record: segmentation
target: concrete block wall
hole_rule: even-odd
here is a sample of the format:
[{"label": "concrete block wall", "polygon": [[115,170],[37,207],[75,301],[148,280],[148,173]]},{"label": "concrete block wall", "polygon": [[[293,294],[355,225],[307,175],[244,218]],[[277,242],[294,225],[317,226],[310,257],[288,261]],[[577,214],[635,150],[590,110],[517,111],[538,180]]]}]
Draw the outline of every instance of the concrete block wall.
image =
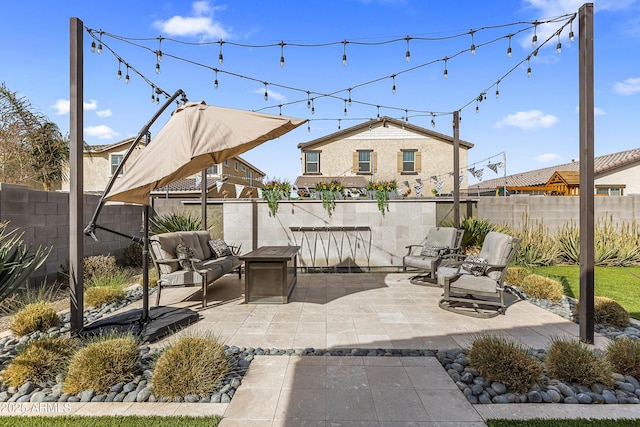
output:
[{"label": "concrete block wall", "polygon": [[[44,265],[33,275],[32,280],[38,282],[45,278],[54,279],[62,266],[67,266],[69,257],[69,194],[65,192],[53,192],[32,190],[23,185],[0,183],[0,222],[9,221],[8,231],[13,230],[23,234],[22,239],[26,244],[36,248],[40,246],[53,248]],[[98,220],[99,225],[130,235],[141,235],[142,219],[142,210],[140,206],[128,205],[107,205],[103,209]],[[99,230],[97,230],[98,243],[87,237],[84,238],[84,256],[97,255],[109,255],[120,256],[125,247],[131,244],[131,240]],[[99,200],[99,196],[85,195],[83,203],[83,223],[88,224]]]}]

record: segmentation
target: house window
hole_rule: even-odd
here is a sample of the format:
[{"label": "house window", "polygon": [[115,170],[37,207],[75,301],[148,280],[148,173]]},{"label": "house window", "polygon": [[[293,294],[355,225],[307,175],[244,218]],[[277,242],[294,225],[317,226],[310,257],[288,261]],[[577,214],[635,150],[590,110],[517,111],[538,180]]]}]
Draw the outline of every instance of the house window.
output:
[{"label": "house window", "polygon": [[241,171],[244,172],[246,171],[246,167],[243,165],[241,165],[240,168]]},{"label": "house window", "polygon": [[415,151],[409,151],[403,150],[402,153],[402,172],[412,173],[415,172]]},{"label": "house window", "polygon": [[319,165],[320,161],[320,152],[316,151],[305,152],[305,173],[312,174],[316,174],[320,173],[320,169]]},{"label": "house window", "polygon": [[234,161],[234,170],[238,171],[236,170],[238,170],[238,162],[236,161]]},{"label": "house window", "polygon": [[228,167],[228,160],[224,160],[223,163],[224,166]]},{"label": "house window", "polygon": [[[111,154],[110,157],[110,175],[112,176],[115,174],[118,167],[123,160],[125,155],[121,154]],[[119,176],[123,174],[123,170],[121,170],[118,175],[120,175]]]},{"label": "house window", "polygon": [[371,163],[371,150],[365,151],[358,151],[358,173],[366,174],[370,174],[372,170]]},{"label": "house window", "polygon": [[219,173],[219,166],[220,165],[216,164],[211,166],[206,170],[207,175],[218,175]]},{"label": "house window", "polygon": [[615,196],[622,196],[623,194],[623,190],[624,186],[600,186],[596,187],[596,195]]}]

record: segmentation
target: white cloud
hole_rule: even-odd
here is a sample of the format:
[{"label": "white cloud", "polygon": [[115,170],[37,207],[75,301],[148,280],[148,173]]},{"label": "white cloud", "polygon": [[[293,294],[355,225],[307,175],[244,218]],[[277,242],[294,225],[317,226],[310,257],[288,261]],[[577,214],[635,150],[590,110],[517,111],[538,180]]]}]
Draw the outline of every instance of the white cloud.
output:
[{"label": "white cloud", "polygon": [[614,92],[621,95],[632,95],[640,92],[640,77],[635,78],[629,78],[621,82],[616,82],[614,85]]},{"label": "white cloud", "polygon": [[100,125],[98,126],[94,126],[86,127],[84,130],[85,135],[90,137],[94,137],[100,139],[111,139],[117,137],[119,134],[112,129],[105,125]]},{"label": "white cloud", "polygon": [[[270,89],[267,90],[267,91],[269,99],[281,102],[286,102],[287,100],[285,96],[281,94]],[[254,93],[260,94],[264,95],[264,90],[265,89],[262,88],[251,91]]]},{"label": "white cloud", "polygon": [[506,116],[494,125],[495,128],[502,128],[508,126],[516,127],[525,130],[530,130],[542,128],[548,128],[554,125],[559,121],[557,117],[549,114],[545,114],[541,111],[537,110],[531,110],[524,112],[519,112]]},{"label": "white cloud", "polygon": [[[55,104],[49,106],[55,110],[56,110],[55,115],[64,115],[70,113],[70,101],[67,99],[58,99]],[[84,102],[84,110],[93,110],[97,109],[97,101],[92,99],[88,102]]]},{"label": "white cloud", "polygon": [[561,157],[560,155],[553,153],[545,153],[534,157],[535,160],[540,163],[548,163],[557,162]]},{"label": "white cloud", "polygon": [[112,115],[112,111],[109,109],[105,109],[107,110],[102,110],[96,111],[96,115],[99,117],[109,117]]},{"label": "white cloud", "polygon": [[214,12],[225,9],[227,6],[211,6],[208,1],[197,1],[192,4],[191,16],[181,16],[177,15],[164,21],[160,20],[153,23],[154,27],[158,28],[164,35],[177,36],[198,36],[207,39],[224,39],[229,37],[229,32],[224,28],[222,23],[214,19]]}]

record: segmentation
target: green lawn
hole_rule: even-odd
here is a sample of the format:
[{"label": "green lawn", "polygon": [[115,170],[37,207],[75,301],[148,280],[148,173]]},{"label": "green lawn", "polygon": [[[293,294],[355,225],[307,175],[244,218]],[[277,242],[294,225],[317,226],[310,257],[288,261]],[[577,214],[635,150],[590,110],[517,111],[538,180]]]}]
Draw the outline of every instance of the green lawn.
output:
[{"label": "green lawn", "polygon": [[[634,276],[630,273],[632,272],[640,277],[640,267],[595,267],[594,274],[594,292],[596,296],[601,296],[608,297],[616,301],[620,304],[629,312],[630,316],[636,319],[640,319],[640,278]],[[579,273],[579,266],[554,266],[552,267],[535,267],[531,269],[534,273],[553,278],[560,281],[563,285],[565,294],[575,298],[579,297],[580,278]]]},{"label": "green lawn", "polygon": [[209,417],[183,417],[175,416],[171,417],[151,416],[97,416],[93,417],[79,416],[64,416],[58,417],[36,416],[32,417],[16,416],[2,416],[0,419],[0,426],[15,427],[121,427],[180,427],[184,426],[195,427],[217,427],[222,417],[217,416]]}]

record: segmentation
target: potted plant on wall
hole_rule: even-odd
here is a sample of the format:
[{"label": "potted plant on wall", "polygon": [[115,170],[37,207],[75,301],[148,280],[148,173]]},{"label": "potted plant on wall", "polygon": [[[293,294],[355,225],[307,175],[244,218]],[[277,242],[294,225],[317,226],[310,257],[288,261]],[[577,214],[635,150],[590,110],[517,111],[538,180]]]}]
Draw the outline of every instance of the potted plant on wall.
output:
[{"label": "potted plant on wall", "polygon": [[320,182],[315,185],[314,189],[316,193],[316,198],[319,193],[321,198],[323,207],[331,218],[332,213],[335,209],[335,201],[339,194],[342,194],[344,187],[341,183],[335,180],[328,182]]},{"label": "potted plant on wall", "polygon": [[372,193],[377,202],[378,208],[381,212],[383,216],[388,209],[389,194],[393,191],[394,193],[397,189],[397,184],[395,180],[390,181],[386,181],[380,182],[373,181],[368,183],[366,188],[370,194]]},{"label": "potted plant on wall", "polygon": [[266,182],[261,188],[262,195],[262,199],[267,202],[270,212],[270,216],[275,216],[278,208],[278,204],[281,199],[288,199],[290,195],[291,187],[290,183],[288,181],[275,179]]}]

